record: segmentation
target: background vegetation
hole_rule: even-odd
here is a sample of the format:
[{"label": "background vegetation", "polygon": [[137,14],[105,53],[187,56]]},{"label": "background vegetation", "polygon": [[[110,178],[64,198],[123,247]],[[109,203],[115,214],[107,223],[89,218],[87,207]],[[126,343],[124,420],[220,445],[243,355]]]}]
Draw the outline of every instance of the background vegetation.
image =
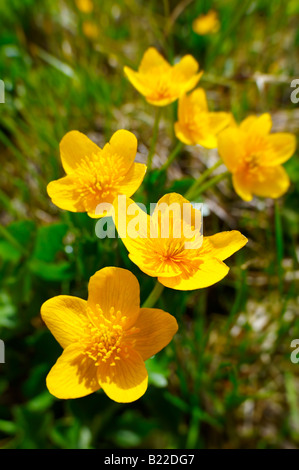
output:
[{"label": "background vegetation", "polygon": [[[44,379],[62,350],[40,319],[40,306],[47,299],[62,293],[86,298],[89,277],[104,266],[121,266],[132,270],[141,283],[141,300],[145,300],[155,282],[128,260],[127,252],[120,240],[99,240],[95,234],[95,222],[86,215],[65,212],[52,205],[46,191],[46,183],[63,175],[59,154],[59,142],[67,131],[78,128],[101,146],[120,127],[134,132],[138,139],[138,160],[145,162],[152,137],[155,109],[145,101],[124,77],[123,65],[137,67],[144,52],[151,45],[156,47],[171,61],[191,52],[205,71],[200,83],[207,91],[210,109],[232,111],[238,121],[252,113],[271,112],[275,131],[299,132],[299,107],[290,100],[290,82],[299,75],[299,3],[295,0],[216,1],[126,0],[93,0],[94,11],[84,14],[72,0],[12,0],[0,3],[0,77],[6,84],[6,103],[0,105],[0,207],[0,338],[6,342],[6,363],[0,365],[0,448],[299,448],[299,365],[290,361],[290,342],[299,336],[298,286],[299,226],[298,202],[299,162],[297,154],[285,165],[292,181],[290,191],[275,204],[271,199],[256,199],[246,204],[235,194],[229,178],[203,194],[206,210],[204,234],[237,228],[250,239],[248,245],[228,261],[231,271],[223,281],[207,289],[184,293],[166,289],[158,304],[177,317],[180,329],[173,341],[163,352],[146,362],[151,382],[147,393],[135,403],[124,405],[113,403],[101,392],[77,400],[61,401],[49,395]],[[173,126],[177,111],[176,104],[164,107],[153,165],[156,170],[134,196],[134,200],[156,202],[165,192],[176,191],[183,194],[194,179],[218,159],[216,151],[208,152],[196,147],[186,147],[164,175],[157,172],[175,145]],[[195,17],[211,8],[219,12],[221,27],[217,34],[197,36],[190,27]]]}]

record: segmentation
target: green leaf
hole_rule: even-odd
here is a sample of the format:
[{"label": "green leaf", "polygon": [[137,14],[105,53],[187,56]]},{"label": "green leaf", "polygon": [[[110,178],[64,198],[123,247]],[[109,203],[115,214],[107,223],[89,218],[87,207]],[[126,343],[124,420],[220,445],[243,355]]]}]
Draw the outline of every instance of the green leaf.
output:
[{"label": "green leaf", "polygon": [[39,260],[49,262],[54,261],[56,254],[64,249],[63,239],[67,233],[68,227],[66,224],[52,224],[54,225],[43,226],[38,229],[35,246],[34,250],[33,257]]}]

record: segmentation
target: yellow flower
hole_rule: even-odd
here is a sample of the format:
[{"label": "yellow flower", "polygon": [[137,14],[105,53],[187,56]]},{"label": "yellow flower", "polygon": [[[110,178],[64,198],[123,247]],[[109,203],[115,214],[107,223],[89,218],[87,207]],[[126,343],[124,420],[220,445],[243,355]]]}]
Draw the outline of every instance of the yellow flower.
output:
[{"label": "yellow flower", "polygon": [[188,95],[185,94],[179,98],[178,113],[178,122],[175,123],[175,133],[177,138],[184,143],[188,145],[194,145],[198,144],[208,148],[217,148],[217,134],[230,124],[231,116],[229,113],[221,112],[209,112],[206,95],[202,88],[198,88]]},{"label": "yellow flower", "polygon": [[285,162],[294,154],[296,147],[296,139],[294,135],[289,133],[281,133],[269,134],[272,126],[271,116],[267,113],[258,117],[252,116],[245,119],[239,126],[227,128],[218,135],[218,151],[228,169],[233,174],[233,185],[238,195],[245,201],[250,201],[254,195],[265,197],[278,198],[288,190],[290,183],[286,170],[280,165]]},{"label": "yellow flower", "polygon": [[94,5],[93,7],[93,2],[90,0],[76,0],[76,3],[77,7],[81,12],[86,13],[90,13],[93,11]]},{"label": "yellow flower", "polygon": [[182,58],[180,62],[172,66],[165,60],[155,48],[151,47],[145,53],[142,59],[141,63],[137,72],[126,66],[124,67],[124,71],[132,85],[143,95],[145,96],[147,101],[152,104],[158,106],[165,106],[175,101],[184,93],[194,88],[202,75],[203,72],[197,73],[199,67],[197,62],[191,55],[187,55]]},{"label": "yellow flower", "polygon": [[[151,216],[140,210],[136,204],[130,199],[126,198],[126,210],[121,209],[119,201],[114,201],[115,212],[113,216],[118,233],[129,252],[129,258],[144,272],[149,276],[158,277],[158,281],[165,286],[178,290],[192,290],[207,287],[219,281],[228,274],[229,269],[223,261],[246,244],[248,240],[238,231],[223,232],[209,237],[202,237],[200,226],[196,222],[196,217],[200,216],[200,211],[194,209],[190,203],[180,195],[175,193],[170,193],[161,198]],[[138,226],[133,236],[133,228],[135,221]],[[189,208],[189,220],[188,211],[184,210]]]},{"label": "yellow flower", "polygon": [[217,12],[213,10],[210,10],[207,14],[203,14],[196,18],[193,22],[192,27],[194,32],[200,35],[205,35],[211,33],[215,33],[219,31],[220,27],[220,23],[219,21]]},{"label": "yellow flower", "polygon": [[177,323],[174,317],[160,309],[140,308],[140,288],[136,277],[128,270],[112,267],[107,267],[97,272],[90,279],[88,288],[89,292],[87,301],[74,297],[62,295],[48,300],[42,305],[41,314],[44,321],[64,350],[47,376],[47,386],[51,394],[61,399],[80,398],[101,389],[114,401],[125,403],[137,400],[145,393],[148,383],[148,376],[144,361],[158,352],[168,344],[178,329]]},{"label": "yellow flower", "polygon": [[90,39],[96,39],[99,35],[99,31],[98,27],[94,22],[90,21],[84,21],[82,27],[84,35]]},{"label": "yellow flower", "polygon": [[142,182],[146,171],[146,165],[134,162],[137,149],[137,139],[131,132],[124,130],[116,131],[109,142],[101,149],[87,137],[78,131],[72,131],[66,134],[60,144],[60,149],[62,164],[67,176],[49,183],[46,189],[53,203],[62,209],[74,212],[87,212],[89,216],[95,218],[103,216],[105,211],[99,214],[95,212],[97,205],[101,203],[107,203],[112,204],[115,197],[119,194],[130,196],[134,194]]}]

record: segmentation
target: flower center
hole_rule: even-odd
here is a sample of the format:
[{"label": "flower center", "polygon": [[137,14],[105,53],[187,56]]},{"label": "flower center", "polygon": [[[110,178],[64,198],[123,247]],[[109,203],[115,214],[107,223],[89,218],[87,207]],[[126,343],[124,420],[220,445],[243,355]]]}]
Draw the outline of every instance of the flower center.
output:
[{"label": "flower center", "polygon": [[116,159],[104,158],[101,153],[90,158],[86,157],[82,158],[80,163],[77,167],[75,172],[78,182],[78,186],[77,190],[85,205],[86,211],[93,211],[100,202],[112,202],[114,198],[118,193],[119,187],[124,179],[124,173],[118,165],[116,165]]},{"label": "flower center", "polygon": [[107,363],[111,366],[116,366],[116,361],[129,357],[129,350],[135,347],[136,339],[129,337],[139,332],[138,328],[132,327],[129,329],[125,329],[127,318],[119,311],[115,312],[115,308],[111,307],[108,315],[105,315],[97,303],[95,311],[88,307],[87,313],[89,320],[85,330],[85,334],[81,341],[83,345],[84,353],[95,362],[96,367],[102,362]]}]

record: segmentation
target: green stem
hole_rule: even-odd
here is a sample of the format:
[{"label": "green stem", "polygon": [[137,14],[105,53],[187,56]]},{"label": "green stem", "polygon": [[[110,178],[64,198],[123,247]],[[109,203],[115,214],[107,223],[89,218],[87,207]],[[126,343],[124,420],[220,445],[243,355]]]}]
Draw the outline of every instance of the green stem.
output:
[{"label": "green stem", "polygon": [[167,160],[163,165],[160,170],[161,172],[167,170],[176,157],[180,152],[183,146],[183,143],[179,141],[176,146],[170,154]]},{"label": "green stem", "polygon": [[211,187],[217,184],[228,176],[229,176],[230,172],[228,171],[225,172],[218,175],[217,175],[203,185],[201,186],[200,190],[196,192],[193,197],[197,197]]},{"label": "green stem", "polygon": [[153,156],[155,152],[156,143],[157,141],[159,128],[159,124],[161,116],[161,108],[159,107],[157,107],[156,112],[152,138],[151,145],[148,156],[148,161],[147,165],[148,167],[148,171],[150,171],[152,166],[152,162]]},{"label": "green stem", "polygon": [[284,248],[283,245],[283,234],[282,227],[280,209],[279,204],[276,200],[275,203],[275,236],[276,240],[277,262],[278,273],[279,285],[279,291],[281,295],[283,292],[283,269],[282,265]]},{"label": "green stem", "polygon": [[197,188],[199,188],[202,183],[223,163],[221,162],[223,161],[219,160],[211,167],[206,170],[193,184],[189,189],[185,195],[185,196],[187,199],[191,197],[197,192]]},{"label": "green stem", "polygon": [[163,292],[164,286],[157,281],[153,289],[144,303],[143,302],[142,308],[150,308],[154,306],[160,297],[162,292]]}]

